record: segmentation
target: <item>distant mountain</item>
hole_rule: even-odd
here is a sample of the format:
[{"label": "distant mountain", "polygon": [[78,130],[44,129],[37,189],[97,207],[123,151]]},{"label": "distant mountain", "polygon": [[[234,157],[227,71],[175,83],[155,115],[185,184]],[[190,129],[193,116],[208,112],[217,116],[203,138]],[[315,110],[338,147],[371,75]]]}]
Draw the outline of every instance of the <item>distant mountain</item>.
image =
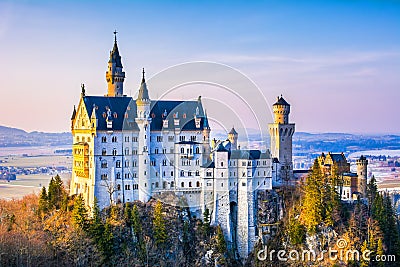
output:
[{"label": "distant mountain", "polygon": [[21,129],[13,128],[12,127],[0,126],[0,135],[19,134],[26,134],[27,132]]},{"label": "distant mountain", "polygon": [[50,146],[54,146],[67,145],[71,144],[71,140],[72,138],[71,133],[63,132],[65,133],[51,133],[39,132],[35,131],[29,133],[23,130],[15,128],[3,126],[0,126],[0,147],[9,147],[32,146],[44,146],[42,145]]}]

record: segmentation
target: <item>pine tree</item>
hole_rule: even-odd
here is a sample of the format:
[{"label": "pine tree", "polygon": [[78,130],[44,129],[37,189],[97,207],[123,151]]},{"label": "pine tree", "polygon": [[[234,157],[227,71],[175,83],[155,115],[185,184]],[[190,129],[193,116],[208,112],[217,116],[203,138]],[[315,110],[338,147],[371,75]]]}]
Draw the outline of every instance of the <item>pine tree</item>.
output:
[{"label": "pine tree", "polygon": [[131,219],[130,219],[132,223],[132,228],[137,240],[140,242],[142,241],[142,225],[138,209],[136,205],[136,203],[133,207],[131,214]]},{"label": "pine tree", "polygon": [[162,209],[163,207],[161,201],[158,200],[155,206],[154,210],[153,227],[155,243],[157,246],[162,247],[164,246],[167,240],[166,224],[165,219],[162,213]]},{"label": "pine tree", "polygon": [[315,233],[317,226],[322,222],[323,218],[323,210],[322,208],[323,204],[323,200],[321,190],[322,186],[322,182],[324,178],[317,160],[315,160],[310,174],[307,176],[304,188],[304,197],[301,212],[301,222],[306,226],[307,230],[311,233]]},{"label": "pine tree", "polygon": [[210,209],[206,208],[203,214],[203,222],[202,226],[203,232],[206,237],[209,236],[210,232],[210,215],[209,210]]},{"label": "pine tree", "polygon": [[219,226],[217,226],[216,233],[216,239],[217,243],[216,245],[216,249],[219,253],[224,254],[227,250],[227,248],[223,232],[221,227]]},{"label": "pine tree", "polygon": [[129,204],[130,203],[125,203],[124,213],[124,217],[127,224],[129,226],[131,225],[132,213],[131,215],[132,211],[131,208]]},{"label": "pine tree", "polygon": [[46,189],[43,185],[39,198],[39,204],[38,211],[40,216],[44,216],[44,214],[46,214],[48,210],[48,199]]},{"label": "pine tree", "polygon": [[63,199],[64,193],[65,195],[63,183],[59,175],[57,174],[56,176],[51,178],[48,189],[48,196],[49,206],[56,209],[60,209]]},{"label": "pine tree", "polygon": [[77,195],[79,196],[75,199],[74,207],[72,213],[72,218],[75,225],[84,230],[87,230],[88,222],[88,218],[87,211],[85,206],[84,201],[81,195]]}]

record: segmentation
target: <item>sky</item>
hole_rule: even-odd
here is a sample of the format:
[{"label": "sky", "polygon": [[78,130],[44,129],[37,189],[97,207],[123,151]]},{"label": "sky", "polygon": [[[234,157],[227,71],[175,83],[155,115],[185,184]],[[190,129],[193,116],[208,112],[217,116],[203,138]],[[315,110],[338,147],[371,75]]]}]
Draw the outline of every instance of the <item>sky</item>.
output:
[{"label": "sky", "polygon": [[194,99],[200,94],[208,114],[215,127],[229,128],[233,125],[239,128],[266,129],[272,118],[270,107],[281,93],[291,105],[290,120],[296,123],[296,130],[310,132],[383,133],[400,134],[400,1],[328,1],[105,1],[0,1],[0,104],[1,110],[0,125],[21,128],[27,131],[65,132],[70,130],[70,118],[73,108],[79,101],[81,84],[85,83],[87,95],[104,95],[107,90],[105,75],[109,53],[113,46],[114,30],[118,31],[117,38],[126,77],[124,88],[126,95],[135,96],[141,80],[141,69],[145,67],[151,99]]}]

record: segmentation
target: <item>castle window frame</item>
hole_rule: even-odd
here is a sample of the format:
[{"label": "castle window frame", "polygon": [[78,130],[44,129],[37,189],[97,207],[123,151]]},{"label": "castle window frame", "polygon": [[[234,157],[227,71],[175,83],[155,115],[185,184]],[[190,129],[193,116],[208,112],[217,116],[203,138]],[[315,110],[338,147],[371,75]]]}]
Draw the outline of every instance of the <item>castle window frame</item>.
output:
[{"label": "castle window frame", "polygon": [[180,175],[181,177],[185,177],[183,169],[180,173]]},{"label": "castle window frame", "polygon": [[167,166],[167,162],[166,159],[163,159],[162,164],[162,166]]},{"label": "castle window frame", "polygon": [[117,155],[117,150],[114,148],[112,152],[112,155],[115,156]]},{"label": "castle window frame", "polygon": [[117,184],[117,189],[115,190],[120,191],[121,189],[121,185],[119,184]]},{"label": "castle window frame", "polygon": [[117,137],[115,136],[112,137],[112,141],[113,143],[117,142]]},{"label": "castle window frame", "polygon": [[101,168],[108,168],[108,164],[106,160],[102,160],[101,163]]},{"label": "castle window frame", "polygon": [[106,174],[101,174],[101,180],[108,180],[108,175]]},{"label": "castle window frame", "polygon": [[155,152],[154,150],[155,154],[159,154],[159,149],[157,148],[155,148]]},{"label": "castle window frame", "polygon": [[125,185],[125,190],[130,190],[130,185],[128,184],[129,185]]},{"label": "castle window frame", "polygon": [[200,187],[200,182],[198,180],[196,183],[196,187]]},{"label": "castle window frame", "polygon": [[104,143],[108,142],[107,141],[107,137],[106,136],[102,136],[101,142]]},{"label": "castle window frame", "polygon": [[121,174],[122,173],[118,172],[116,174],[116,179],[121,179]]},{"label": "castle window frame", "polygon": [[192,172],[190,171],[188,171],[188,176],[192,176]]},{"label": "castle window frame", "polygon": [[139,137],[136,136],[132,137],[132,142],[138,142],[138,138]]},{"label": "castle window frame", "polygon": [[106,149],[104,147],[102,150],[102,154],[103,156],[107,155]]},{"label": "castle window frame", "polygon": [[198,147],[196,147],[195,152],[196,154],[200,154],[200,148]]},{"label": "castle window frame", "polygon": [[163,140],[163,136],[158,136],[156,137],[157,141],[158,142],[162,142]]},{"label": "castle window frame", "polygon": [[189,185],[189,187],[192,187],[192,182],[190,180]]},{"label": "castle window frame", "polygon": [[138,184],[133,184],[133,190],[138,190]]},{"label": "castle window frame", "polygon": [[172,189],[174,186],[174,181],[173,182],[172,180],[170,185]]},{"label": "castle window frame", "polygon": [[196,169],[195,176],[200,176],[200,172],[197,170]]},{"label": "castle window frame", "polygon": [[184,182],[181,182],[181,187],[184,188]]},{"label": "castle window frame", "polygon": [[121,162],[122,161],[118,160],[116,162],[116,168],[121,168]]},{"label": "castle window frame", "polygon": [[156,182],[155,184],[155,188],[158,188],[159,186],[159,182]]},{"label": "castle window frame", "polygon": [[171,172],[171,177],[175,176],[174,175],[174,172],[172,170]]},{"label": "castle window frame", "polygon": [[169,142],[173,142],[174,140],[174,136],[168,136],[168,140]]}]

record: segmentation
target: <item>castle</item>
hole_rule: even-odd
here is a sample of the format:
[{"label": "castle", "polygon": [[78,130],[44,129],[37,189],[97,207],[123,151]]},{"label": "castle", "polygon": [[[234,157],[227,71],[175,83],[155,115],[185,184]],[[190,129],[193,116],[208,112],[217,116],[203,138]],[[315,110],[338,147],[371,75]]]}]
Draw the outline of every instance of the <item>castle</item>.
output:
[{"label": "castle", "polygon": [[349,201],[356,200],[359,198],[365,198],[366,194],[367,180],[367,170],[368,160],[363,156],[356,160],[357,171],[354,173],[350,171],[350,164],[347,160],[343,153],[333,153],[329,152],[326,156],[323,152],[317,159],[322,172],[326,175],[338,175],[338,180],[336,185],[336,189],[342,201]]},{"label": "castle", "polygon": [[211,224],[219,224],[222,228],[228,245],[236,249],[242,258],[246,258],[258,239],[257,220],[257,192],[261,190],[270,190],[281,185],[293,175],[292,152],[292,137],[295,131],[295,125],[289,122],[290,106],[281,95],[273,106],[274,120],[269,126],[271,149],[266,151],[241,149],[238,145],[238,134],[234,128],[228,133],[228,140],[210,143],[210,127],[200,96],[196,101],[151,100],[146,83],[144,70],[137,98],[126,96],[123,90],[125,75],[115,36],[113,49],[110,53],[106,75],[108,88],[106,96],[88,96],[83,85],[79,105],[74,109],[71,119],[71,129],[73,137],[73,167],[70,194],[82,194],[87,206],[92,209],[96,198],[100,208],[119,202],[123,203],[138,200],[144,202],[164,192],[171,192],[185,199],[192,213],[201,218],[206,208],[211,213]]}]

